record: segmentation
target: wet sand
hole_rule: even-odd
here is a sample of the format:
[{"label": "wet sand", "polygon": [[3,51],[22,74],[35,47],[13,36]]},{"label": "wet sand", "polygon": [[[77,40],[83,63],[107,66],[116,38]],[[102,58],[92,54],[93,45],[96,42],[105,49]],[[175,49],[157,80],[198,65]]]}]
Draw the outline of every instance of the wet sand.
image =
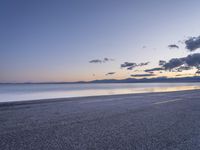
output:
[{"label": "wet sand", "polygon": [[200,149],[200,90],[185,91],[160,93],[133,94],[106,96],[102,96],[75,98],[52,99],[22,102],[0,103],[0,149],[5,150],[38,150],[42,149],[49,150],[160,150],[196,150]]}]

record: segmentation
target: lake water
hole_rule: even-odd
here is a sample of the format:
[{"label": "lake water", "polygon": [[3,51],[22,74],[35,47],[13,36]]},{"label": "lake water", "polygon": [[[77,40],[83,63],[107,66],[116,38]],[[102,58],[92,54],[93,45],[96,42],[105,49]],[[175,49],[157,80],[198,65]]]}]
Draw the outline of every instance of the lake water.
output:
[{"label": "lake water", "polygon": [[0,102],[16,101],[33,100],[41,99],[54,98],[75,97],[89,96],[104,95],[126,94],[135,93],[159,92],[177,91],[184,90],[200,89],[200,83],[119,83],[121,84],[115,83],[111,83],[113,84],[0,84]]}]

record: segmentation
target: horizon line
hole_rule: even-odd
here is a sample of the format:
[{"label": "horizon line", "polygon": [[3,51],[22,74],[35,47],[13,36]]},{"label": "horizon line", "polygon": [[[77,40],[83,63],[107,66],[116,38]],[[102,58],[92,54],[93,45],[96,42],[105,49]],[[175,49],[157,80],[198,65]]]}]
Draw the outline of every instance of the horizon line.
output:
[{"label": "horizon line", "polygon": [[[166,80],[179,79],[193,79],[198,78],[200,79],[200,77],[200,76],[194,76],[178,77],[164,77],[166,76],[162,77],[148,78],[132,78],[116,79],[101,79],[85,81],[49,81],[33,82],[0,82],[0,84],[72,84],[89,83],[132,83],[136,82],[137,83],[141,83],[139,82],[145,83],[146,80],[146,83],[150,83],[147,81],[153,82],[151,83],[156,82],[158,82],[159,81],[155,81],[156,79],[160,79],[159,83],[160,82],[166,82]],[[125,80],[132,80],[132,82],[124,82],[122,81],[127,81]],[[200,82],[200,81],[195,81],[197,80],[193,81],[189,81],[187,80],[187,82]],[[175,82],[181,82],[179,81],[172,81]],[[111,82],[111,81],[115,81],[116,82]]]}]

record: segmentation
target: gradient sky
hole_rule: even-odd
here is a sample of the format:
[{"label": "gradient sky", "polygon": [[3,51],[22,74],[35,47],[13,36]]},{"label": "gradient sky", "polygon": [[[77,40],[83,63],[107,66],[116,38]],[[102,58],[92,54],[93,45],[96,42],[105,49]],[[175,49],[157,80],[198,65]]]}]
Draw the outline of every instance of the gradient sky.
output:
[{"label": "gradient sky", "polygon": [[[41,0],[1,0],[0,5],[0,78],[0,82],[31,82],[64,81],[92,80],[97,79],[116,78],[118,79],[130,77],[130,74],[135,74],[134,70],[128,71],[119,67],[124,62],[134,62],[138,63],[150,61],[150,64],[144,67],[136,68],[140,70],[157,67],[159,60],[168,60],[175,57],[182,57],[191,53],[178,41],[187,39],[188,36],[200,36],[200,14],[199,12],[200,0],[136,0]],[[106,57],[115,60],[104,63],[89,63],[90,60],[97,59],[102,59]],[[181,47],[178,49],[169,49],[168,44],[177,44]],[[113,75],[106,76],[104,75],[109,72],[117,72]],[[143,73],[141,70],[137,73]]]}]

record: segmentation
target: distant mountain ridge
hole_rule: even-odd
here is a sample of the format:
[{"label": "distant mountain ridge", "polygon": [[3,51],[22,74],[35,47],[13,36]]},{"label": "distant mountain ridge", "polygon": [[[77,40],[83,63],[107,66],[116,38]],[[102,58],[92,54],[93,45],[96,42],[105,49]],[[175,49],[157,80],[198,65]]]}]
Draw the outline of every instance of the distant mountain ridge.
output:
[{"label": "distant mountain ridge", "polygon": [[139,79],[133,78],[129,78],[120,80],[114,79],[96,80],[94,80],[87,83],[147,83],[162,82],[177,82],[175,83],[180,82],[200,82],[200,77],[198,76],[193,76],[195,77],[190,77],[174,78],[159,77],[157,78],[149,78],[151,79],[145,78]]},{"label": "distant mountain ridge", "polygon": [[[118,79],[105,79],[99,80],[85,81],[69,82],[29,82],[19,83],[22,84],[70,84],[91,83],[159,83],[173,83],[190,82],[200,82],[200,76],[194,76],[192,77],[188,77],[172,78],[161,77],[155,78],[146,78],[138,79],[134,78]],[[20,84],[18,83],[0,83],[1,84]]]}]

